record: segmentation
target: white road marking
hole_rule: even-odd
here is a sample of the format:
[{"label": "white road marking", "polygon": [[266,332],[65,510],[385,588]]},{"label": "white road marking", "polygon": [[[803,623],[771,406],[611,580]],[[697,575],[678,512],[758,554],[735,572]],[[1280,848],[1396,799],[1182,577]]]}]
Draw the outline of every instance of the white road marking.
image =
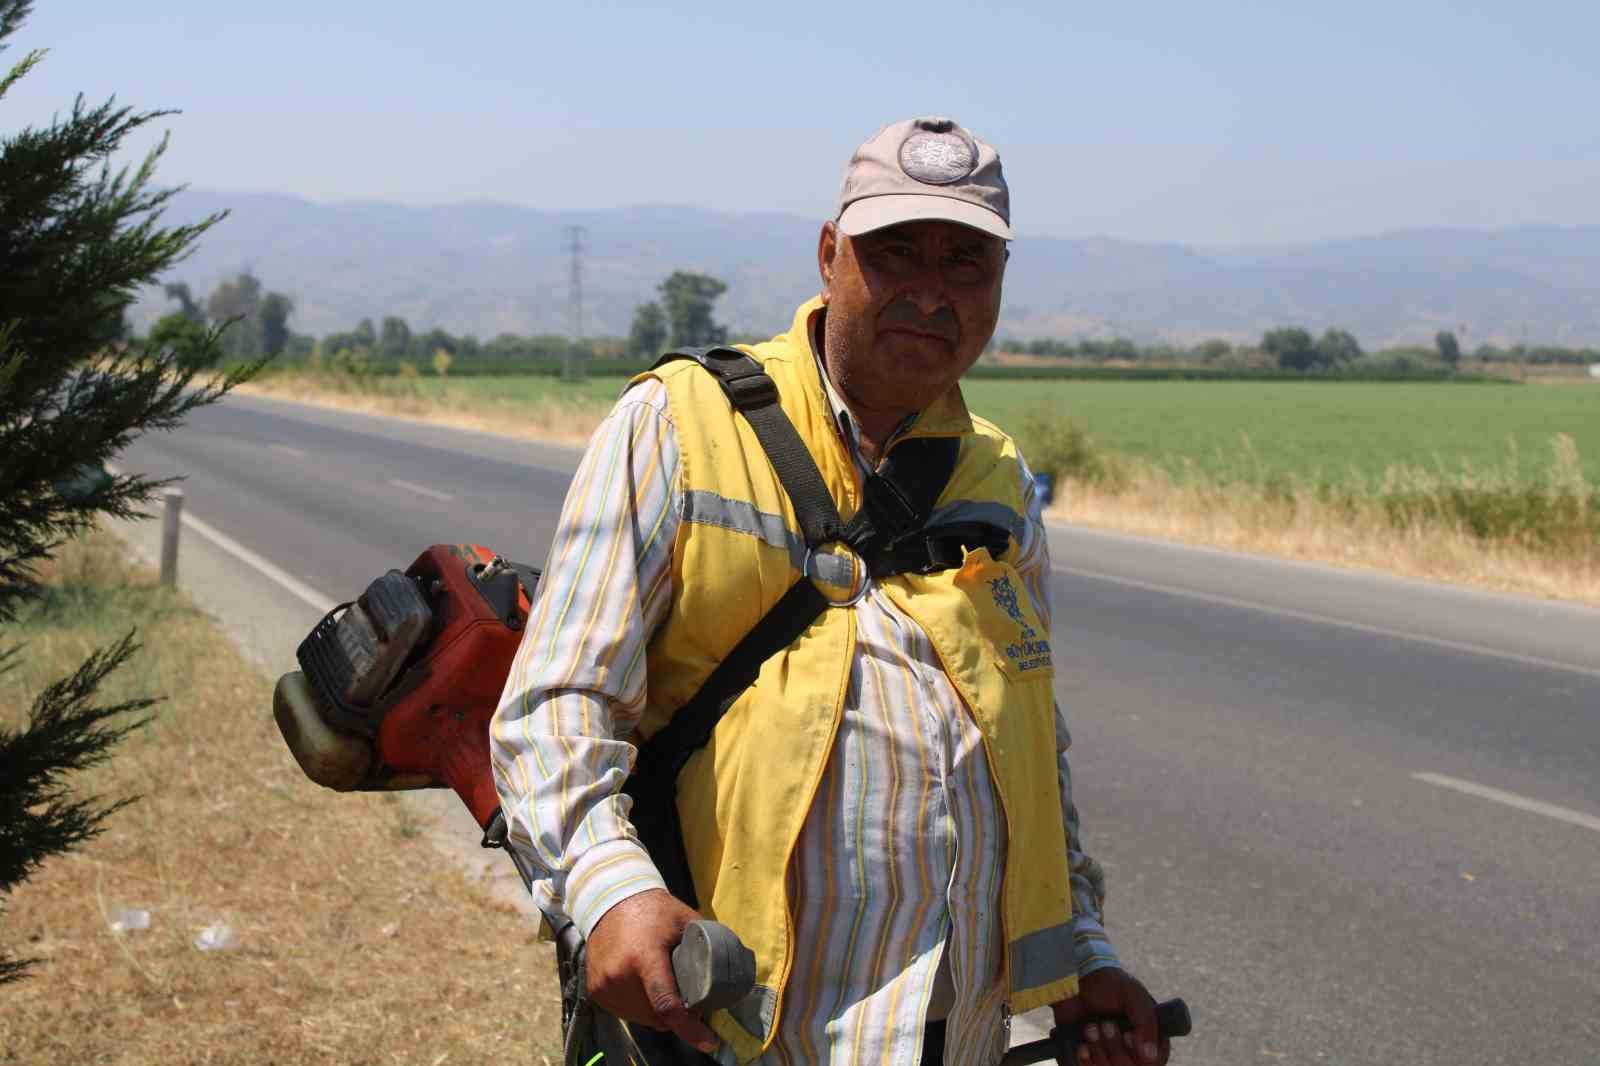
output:
[{"label": "white road marking", "polygon": [[456,499],[453,495],[435,490],[399,479],[391,479],[389,483],[393,486],[407,490],[420,495],[442,501],[448,502]]},{"label": "white road marking", "polygon": [[306,458],[306,451],[282,444],[272,443],[267,446],[271,449],[301,459]]},{"label": "white road marking", "polygon": [[1416,772],[1411,775],[1414,779],[1440,787],[1449,789],[1548,817],[1595,831],[1600,833],[1600,817],[1536,800],[1514,793],[1469,781],[1429,772]]},{"label": "white road marking", "polygon": [[1104,582],[1297,620],[1337,627],[1389,638],[1425,644],[1441,648],[1600,678],[1600,670],[1576,664],[1500,650],[1487,646],[1408,632],[1265,604],[1240,598],[1117,576],[1078,568],[1056,565],[1055,571]]},{"label": "white road marking", "polygon": [[334,609],[336,605],[305,584],[201,520],[187,513],[182,513],[181,523],[209,540],[219,548],[250,566],[320,612],[326,614]]}]

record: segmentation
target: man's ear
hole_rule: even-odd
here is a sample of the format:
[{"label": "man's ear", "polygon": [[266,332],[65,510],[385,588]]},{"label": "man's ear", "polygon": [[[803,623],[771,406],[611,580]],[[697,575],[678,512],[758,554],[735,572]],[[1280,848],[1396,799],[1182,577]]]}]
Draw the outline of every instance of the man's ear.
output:
[{"label": "man's ear", "polygon": [[822,281],[821,298],[824,305],[828,303],[831,295],[830,290],[834,274],[834,261],[838,251],[839,232],[834,221],[825,221],[821,229],[817,253],[819,272]]}]

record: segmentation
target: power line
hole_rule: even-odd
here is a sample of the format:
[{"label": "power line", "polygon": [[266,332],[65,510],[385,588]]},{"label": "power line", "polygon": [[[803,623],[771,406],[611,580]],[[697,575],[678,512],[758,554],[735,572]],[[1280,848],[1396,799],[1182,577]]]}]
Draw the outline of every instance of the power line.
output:
[{"label": "power line", "polygon": [[573,338],[581,340],[584,334],[583,324],[582,273],[582,236],[586,232],[585,227],[577,225],[567,227],[570,238],[571,263],[570,268],[569,298],[570,324]]},{"label": "power line", "polygon": [[564,365],[564,374],[570,381],[583,377],[582,360],[578,348],[584,337],[582,285],[582,237],[585,232],[585,226],[573,225],[567,227],[570,238],[571,259],[569,289],[569,303],[570,325],[572,338]]}]

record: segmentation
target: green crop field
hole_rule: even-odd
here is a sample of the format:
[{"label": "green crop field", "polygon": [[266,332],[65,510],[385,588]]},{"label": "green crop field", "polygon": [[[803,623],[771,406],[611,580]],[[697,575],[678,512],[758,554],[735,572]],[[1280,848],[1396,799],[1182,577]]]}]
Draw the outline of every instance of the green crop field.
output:
[{"label": "green crop field", "polygon": [[550,400],[566,405],[595,408],[601,410],[607,409],[620,393],[627,379],[619,377],[592,377],[578,383],[566,383],[555,377],[543,375],[493,376],[455,376],[443,380],[433,377],[415,378],[415,385],[425,393],[437,394],[445,388],[458,395],[474,396],[505,403],[538,403]]},{"label": "green crop field", "polygon": [[[1508,470],[1515,447],[1520,478],[1532,480],[1550,464],[1552,436],[1567,433],[1577,444],[1587,479],[1600,485],[1600,384],[1528,385],[1294,382],[975,380],[963,384],[971,408],[1021,436],[1030,417],[1069,418],[1084,426],[1101,448],[1150,460],[1177,472],[1190,462],[1199,472],[1219,477],[1259,480],[1283,476],[1328,483],[1370,482],[1397,463],[1454,476],[1467,467],[1480,472]],[[451,378],[449,388],[510,403],[538,402],[542,397],[581,406],[604,407],[620,392],[622,378],[597,378],[572,386],[548,377]],[[426,377],[417,384],[431,390],[440,383]]]},{"label": "green crop field", "polygon": [[1553,435],[1568,434],[1577,444],[1587,480],[1600,484],[1600,385],[1505,385],[1294,382],[1009,382],[976,380],[963,385],[970,407],[1005,427],[1020,429],[1030,416],[1067,417],[1081,424],[1104,449],[1144,458],[1176,470],[1190,460],[1199,471],[1214,476],[1260,480],[1281,475],[1334,484],[1371,482],[1396,463],[1454,476],[1467,466],[1479,472],[1508,469],[1515,449],[1519,479],[1533,479],[1551,463]]}]

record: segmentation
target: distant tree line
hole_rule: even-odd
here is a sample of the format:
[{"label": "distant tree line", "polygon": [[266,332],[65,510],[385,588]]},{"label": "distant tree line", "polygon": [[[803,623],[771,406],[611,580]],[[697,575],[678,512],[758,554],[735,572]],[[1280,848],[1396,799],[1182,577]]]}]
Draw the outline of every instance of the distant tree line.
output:
[{"label": "distant tree line", "polygon": [[563,334],[520,335],[507,331],[485,341],[473,334],[456,334],[439,327],[416,331],[402,315],[362,318],[353,329],[331,333],[319,339],[292,337],[285,353],[290,360],[357,375],[431,372],[435,375],[501,373],[557,373],[576,355],[595,372],[631,372],[671,348],[726,343],[731,339],[727,327],[714,321],[714,303],[727,289],[725,282],[707,275],[677,270],[658,285],[658,300],[637,307],[629,337],[589,337],[576,340]]},{"label": "distant tree line", "polygon": [[563,334],[521,335],[505,331],[485,341],[473,334],[456,334],[439,327],[415,331],[403,316],[386,315],[375,324],[371,318],[362,318],[354,329],[325,335],[307,357],[331,368],[360,373],[390,371],[403,365],[416,369],[429,369],[438,374],[473,372],[481,367],[514,368],[529,364],[558,364],[575,351],[586,359],[615,359],[623,355],[624,345],[619,339],[602,337],[575,340]]},{"label": "distant tree line", "polygon": [[1484,361],[1505,362],[1535,365],[1588,365],[1600,362],[1600,349],[1518,344],[1505,348],[1492,345],[1481,345],[1473,351],[1472,358]]},{"label": "distant tree line", "polygon": [[[553,373],[576,359],[598,373],[625,373],[669,350],[760,338],[734,336],[714,317],[715,303],[727,290],[725,282],[706,274],[675,270],[657,286],[657,300],[636,306],[628,337],[573,338],[553,333],[526,335],[504,332],[486,340],[437,327],[417,331],[399,315],[361,319],[353,329],[331,333],[318,340],[289,330],[293,301],[282,293],[265,291],[259,279],[247,270],[219,283],[202,306],[184,282],[165,285],[165,295],[179,306],[155,324],[149,339],[192,359],[203,353],[242,363],[270,354],[350,373]],[[1600,362],[1600,349],[1481,345],[1467,355],[1453,331],[1438,331],[1432,345],[1388,348],[1368,353],[1350,331],[1329,327],[1318,336],[1298,325],[1268,329],[1255,345],[1214,338],[1189,347],[1167,343],[1141,344],[1126,338],[999,340],[990,349],[1094,366],[1198,367],[1218,371],[1274,371],[1315,374],[1360,374],[1455,373],[1466,360],[1501,363],[1582,365]],[[220,346],[202,344],[208,333],[231,321],[236,324],[222,333]]]},{"label": "distant tree line", "polygon": [[1225,339],[1211,339],[1190,347],[1162,343],[1143,345],[1124,338],[1071,340],[1040,339],[1023,342],[1002,339],[997,346],[998,350],[1089,364],[1137,364],[1160,365],[1197,364],[1224,369],[1256,370],[1267,369],[1319,373],[1351,370],[1404,371],[1413,369],[1440,368],[1455,372],[1466,358],[1483,362],[1583,365],[1600,362],[1600,349],[1518,345],[1507,349],[1483,344],[1466,356],[1454,331],[1438,331],[1431,347],[1412,346],[1390,348],[1368,353],[1349,331],[1330,327],[1317,337],[1303,327],[1289,326],[1266,331],[1258,344],[1237,345]]}]

